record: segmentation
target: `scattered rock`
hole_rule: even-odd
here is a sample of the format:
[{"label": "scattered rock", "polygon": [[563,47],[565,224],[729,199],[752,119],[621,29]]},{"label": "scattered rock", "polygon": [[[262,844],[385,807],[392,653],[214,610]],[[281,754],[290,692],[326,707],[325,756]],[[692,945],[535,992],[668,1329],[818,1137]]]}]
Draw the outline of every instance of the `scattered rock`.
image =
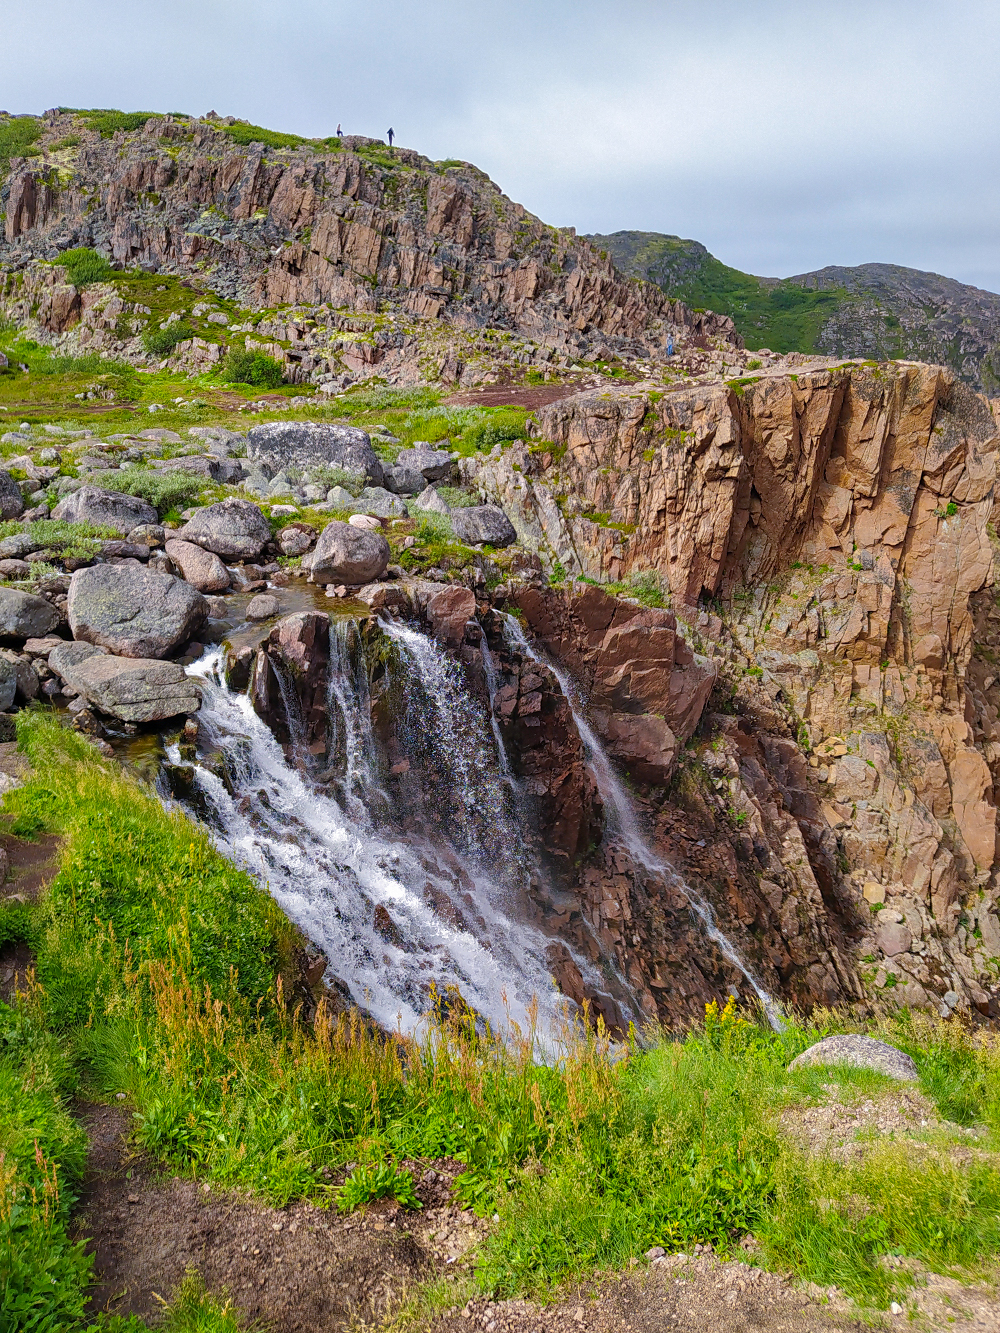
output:
[{"label": "scattered rock", "polygon": [[21,490],[18,484],[6,470],[0,469],[0,516],[5,521],[19,517],[24,512],[24,501]]},{"label": "scattered rock", "polygon": [[231,496],[221,502],[196,510],[193,516],[180,531],[179,535],[183,540],[194,543],[226,559],[257,559],[271,538],[270,525],[260,508],[251,502]]},{"label": "scattered rock", "polygon": [[429,484],[417,497],[414,503],[418,510],[441,514],[446,516],[450,514],[450,508],[434,487]]},{"label": "scattered rock", "polygon": [[486,505],[451,510],[452,523],[456,538],[471,545],[487,543],[500,549],[516,542],[517,536],[515,529],[501,509],[492,505]]},{"label": "scattered rock", "polygon": [[31,567],[28,562],[20,559],[0,559],[0,575],[9,580],[18,580],[28,578],[31,572]]},{"label": "scattered rock", "polygon": [[402,495],[414,495],[423,490],[426,484],[423,474],[416,468],[398,465],[384,470],[384,486],[391,492]]},{"label": "scattered rock", "polygon": [[52,512],[53,519],[110,527],[118,531],[125,536],[139,525],[157,525],[157,511],[144,500],[122,493],[90,486],[84,486],[64,497]]},{"label": "scattered rock", "polygon": [[191,542],[176,539],[166,542],[165,552],[180,572],[185,581],[202,593],[218,593],[227,590],[231,582],[229,572],[217,555]]},{"label": "scattered rock", "polygon": [[165,541],[165,529],[159,524],[153,523],[139,525],[129,532],[126,539],[130,543],[150,547],[163,546]]},{"label": "scattered rock", "polygon": [[310,526],[303,523],[293,523],[282,529],[277,536],[277,542],[284,555],[292,558],[304,555],[311,547],[316,537],[316,531]]},{"label": "scattered rock", "polygon": [[367,514],[385,518],[396,517],[406,517],[408,513],[407,505],[399,497],[380,487],[365,487],[357,500],[353,501],[352,507],[356,513]]},{"label": "scattered rock", "polygon": [[349,523],[333,520],[320,535],[310,565],[313,581],[324,583],[365,584],[380,579],[389,563],[390,551],[388,543],[381,533],[363,531]]},{"label": "scattered rock", "polygon": [[901,1081],[915,1080],[920,1076],[910,1056],[883,1042],[858,1034],[840,1034],[828,1037],[810,1047],[794,1059],[787,1067],[791,1070],[816,1065],[844,1064],[858,1068],[870,1069]]},{"label": "scattered rock", "polygon": [[[104,565],[85,568],[74,573],[69,588],[67,614],[74,637],[103,647],[128,658],[164,658],[197,635],[208,616],[206,598],[187,583],[170,575],[156,573],[140,566],[124,565],[119,566]],[[43,634],[55,626],[50,624],[32,632],[32,636]]]},{"label": "scattered rock", "polygon": [[381,531],[382,527],[381,522],[376,516],[357,514],[351,516],[347,521],[353,527],[367,531]]},{"label": "scattered rock", "polygon": [[100,711],[123,721],[135,723],[152,722],[197,711],[200,706],[200,693],[197,685],[178,664],[154,659],[115,657],[90,644],[74,643],[54,651],[50,656],[50,666],[75,690]]},{"label": "scattered rock", "polygon": [[396,459],[396,467],[414,471],[419,474],[428,482],[443,480],[448,477],[452,469],[456,456],[447,450],[435,449],[427,445],[416,445],[411,448],[401,450]]},{"label": "scattered rock", "polygon": [[30,638],[41,638],[57,627],[60,620],[59,612],[49,601],[36,595],[12,589],[0,588],[0,640],[9,641],[13,640],[20,641]]},{"label": "scattered rock", "polygon": [[269,594],[261,594],[252,598],[248,604],[245,613],[248,620],[255,621],[262,621],[277,615],[280,610],[280,603],[276,596]]}]

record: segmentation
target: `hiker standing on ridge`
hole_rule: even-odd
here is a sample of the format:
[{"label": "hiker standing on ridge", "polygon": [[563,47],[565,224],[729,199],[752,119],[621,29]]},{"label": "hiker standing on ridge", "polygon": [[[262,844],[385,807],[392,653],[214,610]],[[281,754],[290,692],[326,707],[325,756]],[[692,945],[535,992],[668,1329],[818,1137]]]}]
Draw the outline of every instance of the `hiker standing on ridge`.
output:
[{"label": "hiker standing on ridge", "polygon": [[340,123],[338,123],[336,134],[336,137],[341,138],[342,136],[342,131]]},{"label": "hiker standing on ridge", "polygon": [[393,142],[394,134],[394,130],[390,127],[387,132],[388,143],[391,149]]}]

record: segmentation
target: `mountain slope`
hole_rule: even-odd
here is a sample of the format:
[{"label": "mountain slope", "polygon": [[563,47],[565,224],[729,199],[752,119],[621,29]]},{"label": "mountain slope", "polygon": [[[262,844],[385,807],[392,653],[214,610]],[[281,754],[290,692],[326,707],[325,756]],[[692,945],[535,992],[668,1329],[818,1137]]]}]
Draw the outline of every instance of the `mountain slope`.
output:
[{"label": "mountain slope", "polygon": [[915,359],[952,366],[962,379],[980,391],[993,394],[1000,390],[1000,296],[941,276],[895,265],[867,264],[852,268],[833,266],[781,280],[756,277],[724,265],[698,242],[657,233],[626,231],[590,237],[624,273],[656,283],[670,297],[730,315],[748,347],[862,357]]}]

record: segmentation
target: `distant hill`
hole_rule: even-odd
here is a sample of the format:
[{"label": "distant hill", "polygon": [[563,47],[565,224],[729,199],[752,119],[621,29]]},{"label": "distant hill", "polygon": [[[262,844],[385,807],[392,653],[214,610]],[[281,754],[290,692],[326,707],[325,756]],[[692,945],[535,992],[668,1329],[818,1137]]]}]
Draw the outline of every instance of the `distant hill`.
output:
[{"label": "distant hill", "polygon": [[767,347],[776,352],[819,352],[833,355],[915,359],[950,365],[966,383],[990,395],[1000,394],[1000,296],[935,274],[890,264],[867,264],[851,268],[834,266],[784,279],[761,278],[726,266],[697,241],[651,232],[623,231],[608,235],[593,235],[588,238],[607,252],[621,272],[656,283],[669,297],[731,316],[749,348]]}]

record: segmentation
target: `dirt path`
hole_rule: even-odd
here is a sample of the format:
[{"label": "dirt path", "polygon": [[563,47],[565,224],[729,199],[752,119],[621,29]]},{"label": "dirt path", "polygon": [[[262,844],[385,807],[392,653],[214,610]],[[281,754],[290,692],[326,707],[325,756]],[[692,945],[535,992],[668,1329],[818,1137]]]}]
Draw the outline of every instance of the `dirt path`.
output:
[{"label": "dirt path", "polygon": [[420,1186],[428,1205],[417,1217],[404,1215],[395,1203],[375,1206],[364,1215],[347,1217],[300,1202],[281,1210],[263,1206],[237,1191],[219,1189],[187,1179],[158,1179],[148,1161],[131,1153],[126,1142],[130,1116],[121,1108],[89,1104],[78,1111],[90,1139],[87,1179],[75,1222],[77,1235],[89,1238],[88,1251],[96,1256],[92,1309],[140,1316],[154,1321],[162,1305],[190,1269],[197,1269],[210,1291],[226,1290],[246,1320],[264,1320],[271,1333],[328,1333],[376,1323],[395,1311],[416,1284],[440,1272],[460,1274],[465,1271],[462,1255],[478,1234],[478,1220],[456,1208],[436,1204],[448,1184],[439,1180]]}]

